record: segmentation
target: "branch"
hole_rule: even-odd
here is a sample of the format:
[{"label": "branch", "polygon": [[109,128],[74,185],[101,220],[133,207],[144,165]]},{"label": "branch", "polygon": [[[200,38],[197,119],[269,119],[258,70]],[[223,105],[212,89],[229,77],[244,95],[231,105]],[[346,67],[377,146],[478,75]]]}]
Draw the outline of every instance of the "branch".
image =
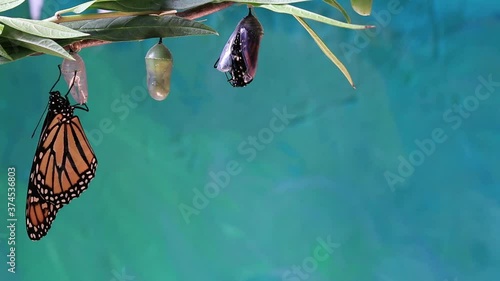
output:
[{"label": "branch", "polygon": [[[220,3],[209,3],[175,14],[176,16],[181,17],[191,20],[203,17],[227,8],[234,4],[233,2],[224,2]],[[106,44],[115,43],[112,41],[107,41],[91,39],[84,39],[66,46],[65,47],[66,50],[77,52],[84,48],[97,46]],[[91,15],[80,15],[78,16],[69,16],[63,17],[59,16],[59,22],[75,21],[73,20],[68,20],[68,17],[72,19],[79,16],[78,20],[82,20],[82,17],[86,16],[88,20]],[[125,16],[130,16],[131,14],[138,15],[138,13],[130,13],[119,12],[115,13],[108,13],[98,14],[94,16],[102,16],[99,18],[104,18],[103,15],[110,14],[116,15],[116,17]],[[157,11],[152,12],[141,12],[141,14],[155,14],[160,15],[171,14],[170,11],[161,12]]]}]

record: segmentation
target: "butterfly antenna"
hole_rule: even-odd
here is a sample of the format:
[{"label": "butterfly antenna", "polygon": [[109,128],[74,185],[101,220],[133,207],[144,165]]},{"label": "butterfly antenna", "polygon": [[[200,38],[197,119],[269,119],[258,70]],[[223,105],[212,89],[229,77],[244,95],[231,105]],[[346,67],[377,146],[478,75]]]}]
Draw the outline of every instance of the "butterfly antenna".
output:
[{"label": "butterfly antenna", "polygon": [[58,65],[59,73],[58,79],[56,81],[52,87],[49,92],[52,92],[55,87],[60,80],[62,72],[61,71],[61,65]]},{"label": "butterfly antenna", "polygon": [[[81,105],[74,105],[71,107],[76,108],[89,112],[89,109],[86,103],[85,103]],[[75,70],[75,73],[73,78],[72,83],[68,90],[68,91],[65,96],[66,99],[68,99],[67,97],[73,87],[75,83],[77,72],[77,70]]]},{"label": "butterfly antenna", "polygon": [[224,73],[228,82],[231,80],[232,80],[232,76],[230,77],[229,77],[227,72]]},{"label": "butterfly antenna", "polygon": [[73,108],[75,108],[83,110],[87,112],[89,112],[89,109],[86,103],[85,103],[81,105],[74,105]]},{"label": "butterfly antenna", "polygon": [[32,138],[33,138],[38,127],[45,113],[46,112],[49,105],[47,102],[47,105],[42,114],[35,128],[31,137]]}]

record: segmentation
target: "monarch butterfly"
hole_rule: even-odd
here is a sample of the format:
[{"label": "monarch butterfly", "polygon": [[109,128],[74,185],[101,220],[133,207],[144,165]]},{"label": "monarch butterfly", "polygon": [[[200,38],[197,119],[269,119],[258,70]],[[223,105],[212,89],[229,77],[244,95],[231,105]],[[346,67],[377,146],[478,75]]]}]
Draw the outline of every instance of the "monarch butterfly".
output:
[{"label": "monarch butterfly", "polygon": [[249,12],[247,16],[240,21],[225,45],[219,58],[213,67],[220,71],[226,73],[230,72],[231,77],[227,81],[234,87],[244,87],[253,81],[257,70],[258,53],[261,39],[264,33],[263,28],[259,21],[252,13],[251,7],[249,8]]},{"label": "monarch butterfly", "polygon": [[56,82],[49,92],[48,111],[43,124],[30,175],[28,187],[26,209],[26,225],[29,238],[37,241],[47,234],[56,216],[57,211],[86,190],[90,181],[94,178],[97,165],[97,159],[88,141],[78,117],[73,114],[74,109],[88,110],[87,106],[70,105],[68,98],[72,85],[64,97],[57,91],[52,91],[61,78],[61,69],[59,65],[59,76]]}]

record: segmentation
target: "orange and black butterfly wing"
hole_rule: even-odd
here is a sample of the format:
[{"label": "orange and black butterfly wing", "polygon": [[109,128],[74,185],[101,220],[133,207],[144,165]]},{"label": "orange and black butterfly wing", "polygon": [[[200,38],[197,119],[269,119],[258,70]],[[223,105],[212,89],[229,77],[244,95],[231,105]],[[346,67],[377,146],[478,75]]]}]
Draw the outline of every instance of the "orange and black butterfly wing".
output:
[{"label": "orange and black butterfly wing", "polygon": [[47,202],[58,205],[63,205],[67,204],[86,190],[90,181],[94,178],[97,165],[97,160],[79,120],[78,116],[66,116],[62,114],[57,114],[48,124],[45,131],[41,137],[41,141],[36,152],[30,177],[30,184],[34,185],[38,191],[40,196]]},{"label": "orange and black butterfly wing", "polygon": [[39,196],[38,192],[34,186],[30,184],[28,188],[26,207],[26,227],[28,236],[32,240],[39,240],[46,235],[56,217],[57,212],[62,206],[48,203]]}]

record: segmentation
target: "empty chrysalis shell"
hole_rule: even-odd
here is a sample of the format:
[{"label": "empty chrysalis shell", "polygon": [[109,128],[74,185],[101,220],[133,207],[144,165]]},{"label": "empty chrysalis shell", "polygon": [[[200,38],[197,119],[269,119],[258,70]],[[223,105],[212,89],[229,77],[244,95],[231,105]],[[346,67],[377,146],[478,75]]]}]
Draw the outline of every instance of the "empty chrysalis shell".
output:
[{"label": "empty chrysalis shell", "polygon": [[170,91],[170,86],[171,74],[173,65],[173,61],[172,54],[165,45],[163,45],[161,39],[160,42],[151,48],[147,53],[145,58],[147,74],[147,83],[148,91],[151,97],[156,100],[160,101],[165,99],[168,95]]},{"label": "empty chrysalis shell", "polygon": [[75,60],[64,59],[61,67],[61,71],[69,87],[72,87],[70,92],[73,97],[78,104],[83,104],[87,102],[88,98],[88,90],[86,70],[85,65],[83,59],[76,53],[72,52],[70,53]]}]

